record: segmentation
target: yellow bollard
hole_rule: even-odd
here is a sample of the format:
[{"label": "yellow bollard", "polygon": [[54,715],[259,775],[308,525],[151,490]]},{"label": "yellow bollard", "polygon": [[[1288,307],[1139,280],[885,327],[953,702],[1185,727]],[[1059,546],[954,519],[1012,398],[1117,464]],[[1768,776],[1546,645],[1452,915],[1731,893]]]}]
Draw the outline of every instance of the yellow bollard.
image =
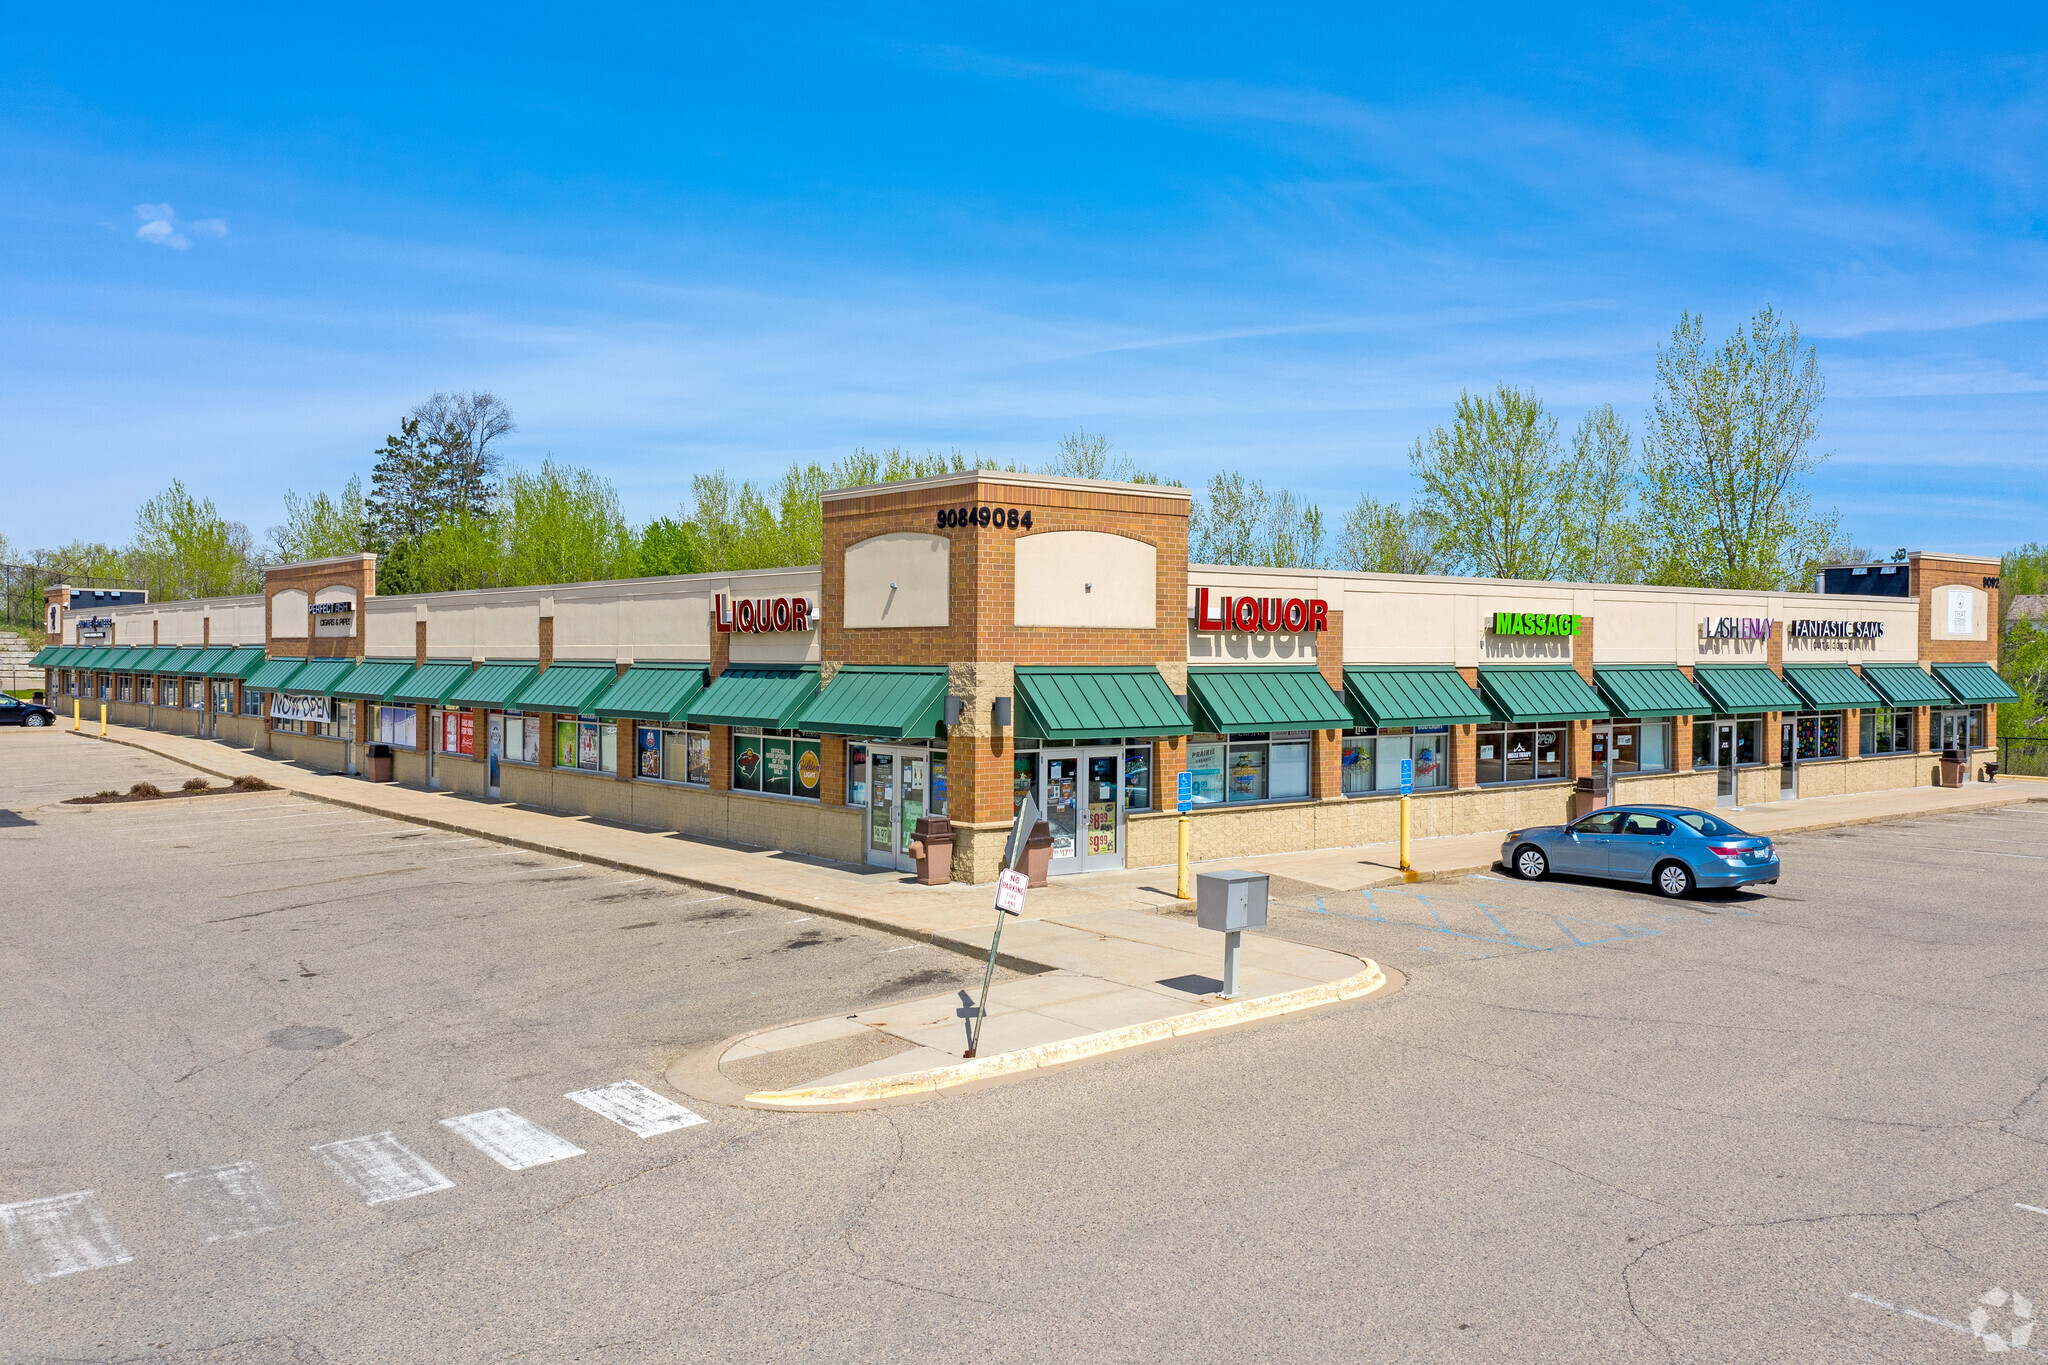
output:
[{"label": "yellow bollard", "polygon": [[1399,860],[1400,868],[1410,881],[1414,880],[1410,856],[1411,826],[1411,798],[1405,794],[1400,799],[1399,826]]},{"label": "yellow bollard", "polygon": [[80,712],[80,702],[78,698],[74,697],[74,732],[78,731],[81,727]]},{"label": "yellow bollard", "polygon": [[1190,870],[1191,816],[1182,813],[1178,820],[1178,865],[1177,898],[1183,900],[1192,899],[1192,894]]},{"label": "yellow bollard", "polygon": [[104,738],[107,734],[107,705],[103,700],[100,704],[100,713],[99,736]]}]

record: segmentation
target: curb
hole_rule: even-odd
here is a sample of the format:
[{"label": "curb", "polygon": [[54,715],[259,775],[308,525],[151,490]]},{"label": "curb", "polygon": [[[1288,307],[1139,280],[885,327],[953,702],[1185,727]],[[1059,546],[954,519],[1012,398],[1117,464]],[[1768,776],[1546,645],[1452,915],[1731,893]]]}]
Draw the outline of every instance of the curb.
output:
[{"label": "curb", "polygon": [[1388,977],[1378,963],[1366,958],[1363,970],[1349,978],[1178,1016],[1108,1030],[1082,1037],[892,1077],[745,1095],[747,1107],[783,1111],[825,1110],[861,1107],[923,1096],[960,1086],[1049,1069],[1113,1052],[1270,1018],[1371,995],[1387,986]]}]

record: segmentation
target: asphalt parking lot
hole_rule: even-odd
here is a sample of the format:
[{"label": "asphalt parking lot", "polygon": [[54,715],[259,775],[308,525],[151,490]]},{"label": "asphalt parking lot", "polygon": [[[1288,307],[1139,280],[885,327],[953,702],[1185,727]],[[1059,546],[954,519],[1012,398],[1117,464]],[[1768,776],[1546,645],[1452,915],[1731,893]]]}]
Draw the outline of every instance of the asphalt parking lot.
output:
[{"label": "asphalt parking lot", "polygon": [[894,1110],[794,1117],[676,1101],[660,1071],[697,1042],[967,980],[966,960],[867,931],[272,794],[54,811],[61,796],[188,774],[150,755],[58,734],[0,736],[0,1024],[11,1043],[0,1112],[0,1199],[13,1265],[0,1260],[0,1359],[176,1362],[735,1359],[1218,1360],[1249,1358],[1803,1361],[1960,1359],[2024,1329],[2048,1294],[2047,903],[2048,805],[1788,837],[1780,886],[1677,904],[1627,888],[1481,877],[1337,898],[1277,885],[1273,932],[1374,956],[1408,975],[1394,996],[1120,1056],[990,1090]]}]

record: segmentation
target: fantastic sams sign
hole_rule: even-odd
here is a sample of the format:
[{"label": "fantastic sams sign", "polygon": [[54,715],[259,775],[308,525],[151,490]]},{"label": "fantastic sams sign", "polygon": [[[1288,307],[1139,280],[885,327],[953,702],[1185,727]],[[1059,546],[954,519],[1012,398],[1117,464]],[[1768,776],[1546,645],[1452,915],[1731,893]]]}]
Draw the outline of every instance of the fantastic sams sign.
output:
[{"label": "fantastic sams sign", "polygon": [[790,631],[809,632],[817,618],[815,606],[804,597],[786,597],[728,600],[720,593],[714,596],[716,629],[720,632],[769,633]]},{"label": "fantastic sams sign", "polygon": [[1326,600],[1221,594],[1212,601],[1208,588],[1196,588],[1196,631],[1206,633],[1235,631],[1246,633],[1322,633],[1328,630],[1328,609]]}]

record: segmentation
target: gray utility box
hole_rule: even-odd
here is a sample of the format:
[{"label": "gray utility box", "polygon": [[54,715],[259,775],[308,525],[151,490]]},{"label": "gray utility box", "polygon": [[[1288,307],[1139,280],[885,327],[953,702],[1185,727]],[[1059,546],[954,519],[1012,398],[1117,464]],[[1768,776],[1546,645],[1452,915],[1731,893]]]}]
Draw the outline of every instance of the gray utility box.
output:
[{"label": "gray utility box", "polygon": [[1197,874],[1197,923],[1200,928],[1226,932],[1266,928],[1268,921],[1269,874],[1245,871]]}]

